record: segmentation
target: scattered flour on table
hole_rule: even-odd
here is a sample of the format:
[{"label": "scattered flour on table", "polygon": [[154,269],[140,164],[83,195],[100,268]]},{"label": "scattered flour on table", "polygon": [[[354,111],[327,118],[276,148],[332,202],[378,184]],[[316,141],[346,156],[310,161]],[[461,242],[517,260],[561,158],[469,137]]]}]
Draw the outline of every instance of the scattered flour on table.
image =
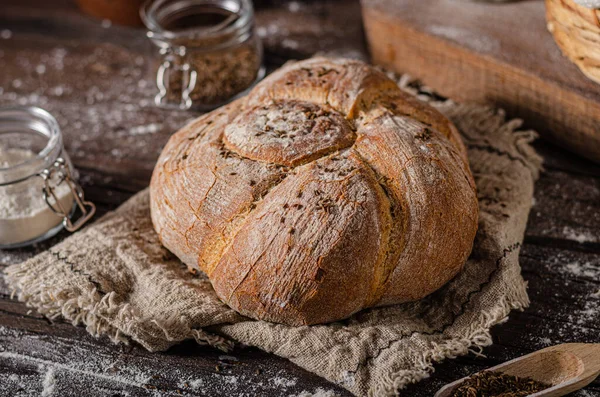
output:
[{"label": "scattered flour on table", "polygon": [[129,134],[132,135],[138,135],[153,134],[161,130],[162,126],[161,124],[156,123],[152,123],[152,124],[136,126],[129,129]]},{"label": "scattered flour on table", "polygon": [[[138,353],[142,364],[110,349],[82,339],[76,342],[66,338],[36,335],[0,325],[0,337],[17,342],[9,345],[5,351],[0,351],[0,366],[6,365],[10,368],[24,368],[23,373],[7,375],[4,382],[0,381],[0,396],[38,397],[42,395],[56,397],[64,395],[70,390],[87,390],[89,396],[111,396],[117,389],[122,396],[148,395],[153,396],[176,395],[246,396],[269,395],[332,397],[337,395],[334,391],[321,388],[313,389],[301,384],[298,377],[292,376],[282,369],[265,366],[250,368],[238,358],[231,355],[220,355],[217,373],[208,368],[197,369],[192,358],[182,361],[183,366],[157,365],[146,366],[145,360],[158,361],[163,359],[161,354]],[[25,346],[35,345],[35,352],[30,352]],[[161,385],[172,385],[166,392]]]},{"label": "scattered flour on table", "polygon": [[[600,278],[600,256],[582,253],[575,255],[567,251],[558,251],[552,256],[544,259],[542,263],[541,275],[545,273],[560,275],[558,279],[549,282],[564,289],[555,288],[554,297],[549,296],[550,299],[557,299],[552,303],[558,306],[558,314],[561,320],[551,325],[541,324],[534,340],[539,348],[545,347],[559,343],[574,342],[596,342],[600,320],[600,293],[597,282]],[[564,298],[569,300],[568,305],[563,306]],[[563,291],[571,291],[566,297]],[[531,309],[536,310],[534,301]],[[543,316],[543,312],[538,313]]]},{"label": "scattered flour on table", "polygon": [[[126,386],[134,386],[141,387],[152,379],[150,376],[146,376],[143,372],[139,372],[134,368],[128,368],[129,375],[104,374],[88,367],[92,363],[83,361],[81,362],[72,361],[67,364],[55,362],[26,355],[22,354],[4,351],[0,353],[0,359],[10,360],[20,362],[29,362],[38,364],[42,375],[42,385],[49,394],[56,388],[56,368],[81,377],[83,376],[99,380],[107,381]],[[40,369],[48,367],[49,369],[44,372]],[[107,367],[102,370],[107,370],[111,367]]]},{"label": "scattered flour on table", "polygon": [[190,388],[194,389],[192,390],[197,390],[203,386],[204,382],[204,380],[202,379],[196,379],[189,382],[188,383]]},{"label": "scattered flour on table", "polygon": [[543,264],[550,272],[559,274],[570,280],[581,278],[589,279],[595,281],[600,280],[600,257],[591,254],[574,256],[569,253],[569,251],[561,251],[552,256],[545,259]]},{"label": "scattered flour on table", "polygon": [[578,242],[579,243],[591,243],[599,241],[599,236],[595,236],[590,233],[579,232],[567,226],[563,227],[563,235],[566,239]]},{"label": "scattered flour on table", "polygon": [[[121,361],[120,354],[100,350],[93,354],[89,354],[93,347],[89,342],[81,341],[75,343],[69,339],[39,335],[34,335],[18,330],[6,327],[0,325],[0,336],[15,343],[9,342],[4,351],[0,351],[0,365],[8,365],[8,368],[24,368],[25,372],[9,376],[9,382],[0,381],[0,396],[9,395],[14,395],[16,390],[23,390],[18,395],[23,397],[56,396],[65,395],[64,387],[75,385],[79,389],[89,390],[89,395],[97,396],[106,395],[107,388],[125,391],[140,388],[153,381],[152,375],[140,368]],[[24,346],[36,346],[35,351],[30,353]]]},{"label": "scattered flour on table", "polygon": [[296,378],[288,379],[277,376],[277,377],[272,378],[271,380],[275,386],[286,388],[294,386],[298,383]]},{"label": "scattered flour on table", "polygon": [[221,380],[226,383],[229,384],[237,384],[239,380],[240,379],[236,376],[223,376]]},{"label": "scattered flour on table", "polygon": [[332,390],[326,390],[322,388],[317,388],[314,392],[308,391],[302,391],[302,392],[298,394],[291,395],[288,397],[335,397],[338,395]]},{"label": "scattered flour on table", "polygon": [[[586,296],[582,296],[583,308],[570,313],[568,317],[570,322],[581,327],[589,327],[590,324],[596,324],[600,323],[600,290],[596,291],[588,292]],[[576,261],[568,262],[564,267],[562,273],[566,275],[593,280],[600,280],[600,262],[593,260],[587,261]]]},{"label": "scattered flour on table", "polygon": [[570,311],[567,317],[568,322],[565,322],[558,330],[557,341],[568,342],[579,342],[583,343],[587,342],[591,343],[597,341],[597,331],[596,327],[600,322],[600,296],[595,292],[582,297],[583,303],[583,307]]},{"label": "scattered flour on table", "polygon": [[54,367],[49,367],[46,372],[42,382],[43,389],[42,392],[42,397],[51,397],[54,392],[55,386],[56,384],[55,371]]},{"label": "scattered flour on table", "polygon": [[600,279],[600,266],[595,265],[590,262],[585,262],[581,263],[576,261],[577,262],[572,262],[565,265],[566,270],[571,274],[577,277],[583,277],[595,279]]},{"label": "scattered flour on table", "polygon": [[545,345],[548,346],[552,345],[552,341],[551,339],[547,337],[540,338],[540,342]]}]

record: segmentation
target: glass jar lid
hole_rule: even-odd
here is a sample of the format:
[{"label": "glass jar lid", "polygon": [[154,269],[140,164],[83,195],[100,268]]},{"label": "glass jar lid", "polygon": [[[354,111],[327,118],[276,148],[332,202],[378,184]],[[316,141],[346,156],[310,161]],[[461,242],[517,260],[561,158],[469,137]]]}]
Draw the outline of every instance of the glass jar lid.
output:
[{"label": "glass jar lid", "polygon": [[242,42],[250,35],[254,25],[254,14],[251,0],[148,0],[140,10],[142,20],[148,29],[148,37],[160,47],[164,47],[177,45],[197,51],[212,51]]},{"label": "glass jar lid", "polygon": [[63,144],[59,126],[55,118],[45,110],[35,107],[6,107],[0,109],[0,147],[7,149],[29,149],[38,155],[19,163],[6,166],[0,162],[0,186],[16,183],[38,174],[41,170],[51,167],[61,153]]}]

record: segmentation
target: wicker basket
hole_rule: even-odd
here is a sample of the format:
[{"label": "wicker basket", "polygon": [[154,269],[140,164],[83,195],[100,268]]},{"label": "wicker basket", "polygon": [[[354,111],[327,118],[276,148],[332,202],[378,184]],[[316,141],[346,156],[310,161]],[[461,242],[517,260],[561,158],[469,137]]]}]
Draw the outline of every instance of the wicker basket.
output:
[{"label": "wicker basket", "polygon": [[546,14],[548,30],[552,33],[556,42],[566,56],[579,67],[586,76],[595,82],[600,83],[600,10],[583,7],[570,0],[546,0]]}]

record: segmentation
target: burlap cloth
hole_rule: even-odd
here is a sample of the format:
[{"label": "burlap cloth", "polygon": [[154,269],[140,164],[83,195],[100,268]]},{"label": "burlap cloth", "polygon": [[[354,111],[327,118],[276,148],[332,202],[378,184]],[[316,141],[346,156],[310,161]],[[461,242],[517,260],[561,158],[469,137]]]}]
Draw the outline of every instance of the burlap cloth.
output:
[{"label": "burlap cloth", "polygon": [[[346,388],[357,395],[395,395],[407,384],[425,378],[433,369],[432,363],[458,356],[491,344],[490,327],[505,320],[511,309],[522,309],[529,304],[525,283],[521,276],[518,255],[532,201],[534,184],[542,162],[529,144],[536,135],[530,131],[515,131],[522,124],[517,120],[506,122],[503,111],[472,105],[462,105],[447,101],[433,103],[432,96],[420,95],[421,99],[429,100],[453,121],[462,132],[478,191],[480,210],[479,229],[472,254],[463,271],[441,290],[418,302],[363,311],[344,321],[318,326],[292,327],[248,319],[239,315],[218,300],[206,276],[189,274],[184,265],[160,245],[150,221],[148,191],[144,190],[85,230],[75,234],[49,250],[21,264],[11,266],[6,271],[6,278],[21,300],[50,318],[62,317],[76,325],[85,325],[92,335],[108,335],[116,341],[134,340],[150,351],[164,350],[183,340],[191,338],[226,350],[236,341],[285,357],[302,367]],[[405,88],[412,86],[402,79],[399,84]]]}]

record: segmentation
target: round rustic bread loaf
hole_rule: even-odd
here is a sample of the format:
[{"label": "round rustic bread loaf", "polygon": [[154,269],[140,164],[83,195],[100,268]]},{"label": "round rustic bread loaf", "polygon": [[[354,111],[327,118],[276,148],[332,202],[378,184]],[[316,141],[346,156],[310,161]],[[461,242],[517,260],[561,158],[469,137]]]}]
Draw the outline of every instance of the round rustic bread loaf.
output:
[{"label": "round rustic bread loaf", "polygon": [[286,65],[259,84],[244,98],[197,119],[172,136],[160,156],[151,180],[151,211],[153,224],[163,244],[189,266],[206,272],[219,298],[238,312],[249,317],[293,325],[315,324],[343,319],[362,309],[416,300],[430,294],[451,279],[462,267],[472,248],[478,220],[478,206],[474,183],[467,163],[466,152],[455,127],[437,111],[401,91],[394,82],[375,69],[355,60],[315,58]]}]

